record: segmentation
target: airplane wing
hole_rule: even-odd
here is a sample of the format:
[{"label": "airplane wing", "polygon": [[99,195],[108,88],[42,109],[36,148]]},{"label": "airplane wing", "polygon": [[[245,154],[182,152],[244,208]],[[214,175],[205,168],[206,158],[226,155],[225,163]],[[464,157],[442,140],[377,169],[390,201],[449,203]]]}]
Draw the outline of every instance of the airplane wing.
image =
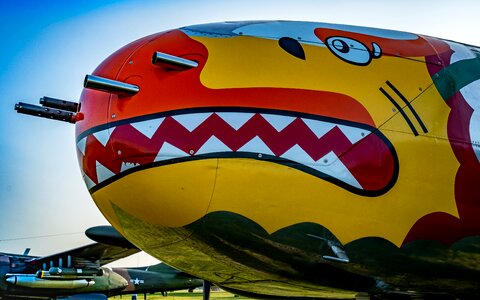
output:
[{"label": "airplane wing", "polygon": [[88,268],[98,268],[98,267],[139,252],[140,250],[122,236],[111,226],[98,226],[88,229],[86,232],[87,236],[98,242],[71,250],[43,257],[35,258],[29,262],[37,268],[47,269],[51,266],[59,267]]},{"label": "airplane wing", "polygon": [[44,263],[48,267],[53,266],[57,267],[61,266],[63,267],[86,268],[98,268],[98,267],[139,252],[140,250],[132,245],[131,247],[123,247],[108,245],[100,243],[94,243],[86,246],[47,256],[36,258],[31,261],[36,267],[44,269],[43,268]]}]

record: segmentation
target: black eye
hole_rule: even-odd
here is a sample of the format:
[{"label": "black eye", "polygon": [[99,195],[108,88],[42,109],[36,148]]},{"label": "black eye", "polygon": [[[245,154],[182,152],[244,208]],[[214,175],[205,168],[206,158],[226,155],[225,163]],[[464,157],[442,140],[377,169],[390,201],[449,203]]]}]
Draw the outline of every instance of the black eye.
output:
[{"label": "black eye", "polygon": [[343,40],[339,39],[336,39],[332,41],[332,46],[337,50],[342,53],[347,53],[351,50],[350,49],[347,43]]},{"label": "black eye", "polygon": [[300,59],[306,60],[305,59],[305,53],[301,44],[296,40],[292,38],[288,37],[283,37],[279,39],[279,46],[283,49],[288,53]]}]

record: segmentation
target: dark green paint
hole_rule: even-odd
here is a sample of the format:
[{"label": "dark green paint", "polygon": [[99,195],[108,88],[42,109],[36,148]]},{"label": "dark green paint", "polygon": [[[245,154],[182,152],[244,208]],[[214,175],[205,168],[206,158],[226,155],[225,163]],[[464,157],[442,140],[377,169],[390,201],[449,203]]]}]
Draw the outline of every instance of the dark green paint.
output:
[{"label": "dark green paint", "polygon": [[458,61],[444,68],[438,72],[433,76],[433,81],[437,89],[444,100],[447,101],[457,92],[462,88],[475,81],[480,79],[480,57],[478,54],[476,57],[471,59]]},{"label": "dark green paint", "polygon": [[[117,294],[153,293],[189,289],[199,287],[203,285],[203,280],[197,278],[172,268],[162,263],[148,267],[128,268],[113,268],[113,271],[119,274],[125,278],[129,284],[129,286]],[[138,284],[134,283],[138,280]]]},{"label": "dark green paint", "polygon": [[[355,294],[359,292],[384,295],[397,292],[414,291],[420,294],[446,295],[452,292],[456,295],[480,295],[480,288],[478,284],[480,277],[480,237],[472,237],[466,238],[450,246],[428,241],[414,241],[399,248],[387,240],[376,237],[368,237],[354,241],[343,246],[350,259],[350,263],[343,263],[326,260],[323,255],[335,256],[327,241],[338,242],[335,236],[326,228],[316,223],[301,223],[290,226],[269,234],[258,224],[240,215],[229,212],[214,212],[187,226],[180,228],[160,227],[144,223],[117,207],[116,211],[128,238],[134,240],[140,248],[178,268],[231,290],[247,291],[260,296],[305,297],[324,298],[326,293],[341,295]],[[169,236],[173,243],[158,243],[158,236]],[[308,235],[314,235],[321,238],[313,238]]]}]

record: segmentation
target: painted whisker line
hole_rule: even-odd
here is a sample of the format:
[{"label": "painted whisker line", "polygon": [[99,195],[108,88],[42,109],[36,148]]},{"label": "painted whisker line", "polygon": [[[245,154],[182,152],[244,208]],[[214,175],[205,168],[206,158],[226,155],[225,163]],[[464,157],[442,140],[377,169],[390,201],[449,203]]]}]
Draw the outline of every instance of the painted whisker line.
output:
[{"label": "painted whisker line", "polygon": [[406,114],[402,109],[398,103],[394,100],[392,96],[385,91],[381,86],[379,89],[391,102],[395,107],[397,110],[403,117],[409,126],[415,136],[417,136],[419,135],[416,129]]},{"label": "painted whisker line", "polygon": [[391,82],[387,80],[386,83],[402,100],[412,113],[420,126],[425,134],[426,132],[427,134],[428,130],[415,110],[412,106],[411,104],[406,98]]}]

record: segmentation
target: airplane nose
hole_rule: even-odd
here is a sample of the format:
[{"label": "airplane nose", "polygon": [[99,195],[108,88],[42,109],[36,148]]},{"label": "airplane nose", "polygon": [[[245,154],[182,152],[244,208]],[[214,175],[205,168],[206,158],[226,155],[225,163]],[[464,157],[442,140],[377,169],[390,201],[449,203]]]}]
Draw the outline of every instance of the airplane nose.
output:
[{"label": "airplane nose", "polygon": [[[205,215],[209,204],[215,180],[216,160],[199,161],[188,164],[183,163],[191,154],[191,150],[180,149],[159,133],[159,128],[176,131],[173,120],[164,118],[163,112],[178,106],[177,102],[172,100],[172,94],[176,95],[185,93],[186,87],[197,82],[190,78],[198,78],[200,61],[204,60],[199,50],[181,46],[184,34],[167,32],[151,36],[126,46],[103,62],[92,74],[87,76],[81,100],[81,110],[85,117],[82,122],[77,123],[77,140],[80,162],[89,191],[102,212],[116,229],[125,235],[132,224],[142,223],[140,227],[150,226],[152,230],[182,227],[195,221]],[[179,230],[174,234],[165,234],[165,239],[156,243],[170,243],[184,238],[190,235],[190,231]]]},{"label": "airplane nose", "polygon": [[123,277],[119,274],[109,269],[105,269],[108,277],[108,289],[111,290],[120,290],[126,288],[128,285],[128,281]]},{"label": "airplane nose", "polygon": [[15,285],[17,280],[16,277],[17,276],[10,276],[12,277],[8,277],[6,280],[6,282],[10,284]]}]

